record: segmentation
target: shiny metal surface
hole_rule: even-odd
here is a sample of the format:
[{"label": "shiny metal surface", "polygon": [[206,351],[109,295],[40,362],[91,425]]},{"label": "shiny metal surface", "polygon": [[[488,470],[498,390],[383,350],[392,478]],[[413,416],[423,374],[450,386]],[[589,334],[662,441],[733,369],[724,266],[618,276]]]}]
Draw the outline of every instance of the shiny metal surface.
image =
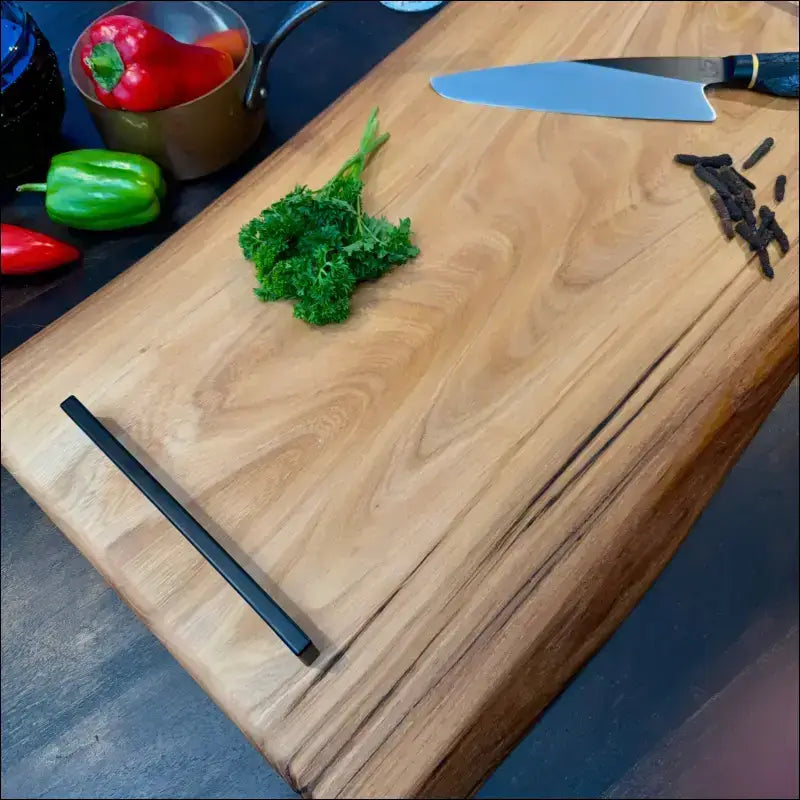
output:
[{"label": "shiny metal surface", "polygon": [[704,94],[703,83],[661,76],[588,62],[547,62],[534,64],[491,68],[435,77],[431,81],[432,87],[442,96],[450,99],[493,106],[607,117],[699,121],[714,121],[716,114]]},{"label": "shiny metal surface", "polygon": [[163,29],[180,41],[189,42],[214,31],[241,28],[246,32],[247,46],[245,58],[230,78],[211,92],[193,101],[162,110],[144,113],[121,111],[107,108],[96,100],[91,83],[80,65],[80,52],[87,38],[88,28],[78,38],[70,54],[70,76],[81,94],[106,146],[111,149],[142,154],[151,158],[179,179],[193,179],[209,174],[231,163],[255,141],[264,124],[264,108],[246,109],[242,101],[254,64],[253,45],[247,25],[235,11],[222,2],[183,2],[164,0],[158,2],[126,2],[101,15],[126,14],[140,18]]},{"label": "shiny metal surface", "polygon": [[266,44],[256,47],[257,55],[255,66],[245,93],[244,102],[248,109],[254,110],[263,104],[266,95],[265,78],[266,69],[276,49],[286,37],[293,30],[301,23],[327,4],[328,0],[299,0],[289,6],[283,19]]},{"label": "shiny metal surface", "polygon": [[254,143],[265,123],[264,100],[266,96],[264,77],[270,59],[279,45],[295,27],[326,4],[321,0],[288,4],[286,14],[265,46],[256,44],[246,23],[239,14],[223,2],[171,0],[135,0],[115,7],[98,18],[114,14],[125,14],[142,19],[164,30],[180,41],[190,43],[209,33],[230,29],[242,29],[245,33],[247,46],[244,59],[229,79],[202,97],[170,108],[144,113],[108,109],[97,101],[90,81],[80,65],[80,52],[87,40],[88,26],[77,40],[70,54],[70,77],[82,96],[107,148],[148,156],[181,180],[194,179],[208,175],[230,164]]},{"label": "shiny metal surface", "polygon": [[665,77],[701,83],[707,85],[724,82],[725,78],[725,63],[723,58],[669,57],[632,57],[628,58],[582,59],[580,63],[609,67]]}]

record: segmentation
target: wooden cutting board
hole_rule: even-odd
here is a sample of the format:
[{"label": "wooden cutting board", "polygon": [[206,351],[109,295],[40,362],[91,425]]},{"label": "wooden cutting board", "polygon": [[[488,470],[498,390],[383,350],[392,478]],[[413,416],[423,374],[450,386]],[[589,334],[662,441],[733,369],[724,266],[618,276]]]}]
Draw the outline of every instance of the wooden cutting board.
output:
[{"label": "wooden cutting board", "polygon": [[[430,75],[491,64],[604,56],[721,54],[796,48],[796,7],[779,3],[453,3],[327,111],[156,251],[3,361],[2,460],[9,470],[292,785],[315,797],[461,795],[472,791],[640,597],[675,549],[732,463],[796,371],[798,290],[798,103],[735,91],[714,93],[715,125],[599,119],[486,108],[445,101],[428,88]],[[367,170],[366,207],[394,218],[411,215],[422,256],[356,295],[354,314],[344,326],[314,329],[293,318],[288,304],[259,304],[236,241],[239,226],[299,182],[321,185],[355,147],[370,108],[377,103],[392,138]],[[108,422],[311,635],[322,654],[312,667],[303,666],[207,564],[59,410],[59,403],[72,393]],[[794,246],[767,282],[749,251],[722,237],[705,188],[671,159],[674,152],[729,152],[742,159],[768,134],[776,139],[774,151],[751,171],[760,202],[770,201],[776,174],[788,175],[787,196],[778,213]]]}]

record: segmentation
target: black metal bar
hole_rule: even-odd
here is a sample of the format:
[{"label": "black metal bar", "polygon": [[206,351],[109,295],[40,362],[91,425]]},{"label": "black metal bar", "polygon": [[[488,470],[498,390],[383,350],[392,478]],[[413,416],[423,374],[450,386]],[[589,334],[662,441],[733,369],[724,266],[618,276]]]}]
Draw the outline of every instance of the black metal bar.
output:
[{"label": "black metal bar", "polygon": [[314,648],[309,638],[291,618],[153,476],[95,416],[73,395],[61,403],[61,408],[89,438],[192,544],[266,623],[295,655],[303,657]]}]

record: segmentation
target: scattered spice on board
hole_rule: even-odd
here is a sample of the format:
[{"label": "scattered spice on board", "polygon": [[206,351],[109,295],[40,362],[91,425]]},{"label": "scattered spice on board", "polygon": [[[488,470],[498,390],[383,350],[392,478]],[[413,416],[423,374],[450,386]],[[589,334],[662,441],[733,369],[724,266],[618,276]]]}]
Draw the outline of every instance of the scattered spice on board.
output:
[{"label": "scattered spice on board", "polygon": [[[757,188],[754,183],[737,171],[729,154],[706,156],[690,154],[677,154],[674,158],[675,162],[692,167],[697,178],[713,189],[709,199],[720,221],[723,232],[729,240],[739,235],[757,255],[763,275],[770,279],[775,277],[767,247],[774,239],[784,255],[790,250],[788,237],[776,220],[774,211],[763,204],[759,209],[760,224],[755,214],[756,203],[753,191]],[[743,165],[745,169],[750,168],[768,152],[774,144],[772,137],[768,137],[748,158]],[[775,180],[774,191],[776,201],[780,202],[784,198],[786,177],[782,175]]]},{"label": "scattered spice on board", "polygon": [[774,278],[774,271],[771,265],[768,252],[765,247],[758,250],[757,253],[761,266],[762,272],[766,278],[770,279]]},{"label": "scattered spice on board", "polygon": [[774,195],[776,202],[782,202],[784,198],[785,194],[786,180],[787,180],[786,175],[780,175],[776,178],[774,190]]},{"label": "scattered spice on board", "polygon": [[759,209],[759,217],[764,225],[769,226],[774,219],[774,212],[765,205],[762,205]]},{"label": "scattered spice on board", "polygon": [[759,210],[759,215],[762,221],[759,229],[759,233],[762,237],[776,240],[783,254],[787,253],[789,249],[789,242],[788,237],[776,219],[774,211],[763,205]]},{"label": "scattered spice on board", "polygon": [[743,220],[736,225],[736,231],[748,244],[751,250],[757,253],[762,271],[765,277],[771,280],[774,276],[774,271],[770,262],[767,246],[772,237],[772,232],[769,219],[763,220],[758,230],[756,230]]},{"label": "scattered spice on board", "polygon": [[718,174],[720,178],[734,195],[742,195],[747,188],[734,171],[730,169],[730,165],[720,169]]},{"label": "scattered spice on board", "polygon": [[743,220],[736,224],[735,231],[741,238],[745,240],[753,251],[757,251],[762,248],[762,242],[756,229]]},{"label": "scattered spice on board", "polygon": [[678,163],[690,166],[701,165],[713,168],[718,168],[732,165],[732,157],[728,154],[723,154],[712,156],[703,156],[688,154],[677,154],[673,159]]},{"label": "scattered spice on board", "polygon": [[716,170],[706,167],[701,163],[694,166],[694,171],[698,178],[711,186],[723,199],[727,196],[731,196],[728,188],[719,176]]},{"label": "scattered spice on board", "polygon": [[723,231],[725,235],[728,240],[732,240],[735,236],[734,223],[728,216],[721,221],[721,226]]},{"label": "scattered spice on board", "polygon": [[767,137],[752,153],[743,163],[743,169],[750,169],[766,155],[774,145],[774,139],[771,137]]},{"label": "scattered spice on board", "polygon": [[735,197],[730,194],[721,196],[725,204],[730,218],[734,221],[740,221],[744,216],[743,207],[747,207],[743,204],[740,204]]},{"label": "scattered spice on board", "polygon": [[788,253],[790,246],[788,236],[778,223],[774,217],[771,226],[774,237],[780,247],[782,254]]},{"label": "scattered spice on board", "polygon": [[730,168],[748,189],[752,190],[756,190],[756,185],[746,177],[738,171],[731,164]]},{"label": "scattered spice on board", "polygon": [[711,202],[720,219],[722,229],[728,239],[733,239],[735,235],[733,223],[729,216],[725,203],[718,194],[714,193],[711,196]]}]

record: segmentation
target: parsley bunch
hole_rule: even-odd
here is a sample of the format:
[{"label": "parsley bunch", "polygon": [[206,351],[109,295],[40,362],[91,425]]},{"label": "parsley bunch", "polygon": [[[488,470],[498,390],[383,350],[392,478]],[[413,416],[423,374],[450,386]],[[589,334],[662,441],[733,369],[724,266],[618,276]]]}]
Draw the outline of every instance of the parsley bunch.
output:
[{"label": "parsley bunch", "polygon": [[351,297],[358,282],[376,279],[394,267],[417,255],[420,251],[410,243],[410,219],[404,218],[395,226],[385,218],[368,216],[362,209],[362,173],[368,159],[389,137],[388,133],[378,134],[377,107],[370,115],[357,152],[347,160],[332,179],[318,190],[311,190],[306,186],[299,186],[245,225],[238,236],[243,255],[253,263],[259,285],[253,292],[263,301],[294,299],[294,316],[314,325],[342,322],[349,316]]}]

